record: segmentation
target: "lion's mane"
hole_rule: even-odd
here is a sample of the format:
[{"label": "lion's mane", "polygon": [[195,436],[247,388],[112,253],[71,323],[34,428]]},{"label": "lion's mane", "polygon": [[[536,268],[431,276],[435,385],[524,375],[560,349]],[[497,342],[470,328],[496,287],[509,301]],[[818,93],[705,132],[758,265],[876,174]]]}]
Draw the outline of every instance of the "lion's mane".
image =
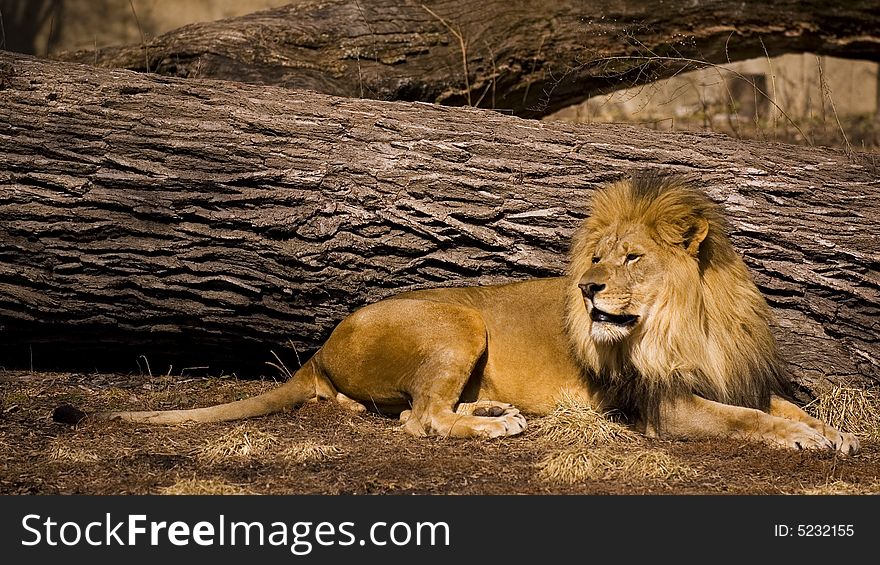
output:
[{"label": "lion's mane", "polygon": [[718,205],[678,177],[643,175],[612,184],[595,195],[590,215],[574,237],[568,272],[574,284],[589,268],[599,240],[607,230],[635,223],[645,224],[653,240],[661,246],[688,246],[699,217],[708,222],[708,232],[695,257],[684,253],[664,254],[673,258],[664,264],[663,286],[655,290],[650,314],[629,337],[618,343],[598,343],[591,338],[591,321],[579,292],[572,294],[566,321],[574,352],[584,368],[584,375],[606,407],[617,409],[632,418],[653,425],[659,424],[659,405],[664,398],[694,394],[719,402],[766,410],[772,393],[790,397],[770,327],[771,311],[726,234],[726,225]]}]

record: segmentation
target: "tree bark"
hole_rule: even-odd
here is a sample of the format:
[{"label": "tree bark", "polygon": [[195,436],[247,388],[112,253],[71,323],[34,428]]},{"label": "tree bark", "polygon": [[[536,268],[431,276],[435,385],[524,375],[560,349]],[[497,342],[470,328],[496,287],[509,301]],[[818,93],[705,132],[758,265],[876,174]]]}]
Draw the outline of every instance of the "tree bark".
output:
[{"label": "tree bark", "polygon": [[810,390],[824,379],[861,384],[878,381],[878,226],[880,191],[875,156],[734,139],[718,134],[670,133],[617,125],[577,125],[529,121],[486,110],[339,98],[310,92],[206,80],[176,79],[0,54],[0,366],[80,369],[134,367],[136,360],[149,361],[156,372],[208,365],[212,371],[264,371],[275,350],[294,368],[294,353],[281,350],[290,339],[305,360],[340,319],[361,305],[406,290],[430,286],[492,283],[562,273],[570,236],[584,216],[592,189],[636,170],[659,169],[687,175],[726,208],[733,238],[779,318],[776,333],[796,379]]},{"label": "tree bark", "polygon": [[858,0],[844,3],[813,0],[746,1],[706,0],[695,2],[660,0],[637,1],[573,0],[552,2],[496,1],[304,0],[288,6],[233,19],[189,25],[140,45],[81,51],[61,56],[68,60],[175,76],[213,78],[308,89],[340,96],[391,100],[420,101],[498,109],[525,117],[543,116],[596,95],[668,77],[687,69],[749,58],[802,51],[880,61],[877,48],[880,11],[876,0]]}]

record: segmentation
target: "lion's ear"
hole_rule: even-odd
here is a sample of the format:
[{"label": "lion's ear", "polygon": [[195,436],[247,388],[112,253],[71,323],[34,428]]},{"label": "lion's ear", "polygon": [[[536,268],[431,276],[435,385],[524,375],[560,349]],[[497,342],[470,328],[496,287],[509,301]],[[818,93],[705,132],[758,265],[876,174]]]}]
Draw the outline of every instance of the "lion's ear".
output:
[{"label": "lion's ear", "polygon": [[700,244],[704,241],[708,234],[709,230],[709,221],[702,217],[695,217],[683,234],[683,244],[689,254],[695,257],[698,256]]}]

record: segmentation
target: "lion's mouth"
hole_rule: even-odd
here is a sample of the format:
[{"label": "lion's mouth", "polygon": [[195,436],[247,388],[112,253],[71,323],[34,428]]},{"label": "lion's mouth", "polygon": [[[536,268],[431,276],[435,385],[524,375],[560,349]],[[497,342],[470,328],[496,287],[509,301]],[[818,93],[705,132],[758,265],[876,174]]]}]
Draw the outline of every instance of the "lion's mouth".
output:
[{"label": "lion's mouth", "polygon": [[635,324],[639,316],[626,314],[617,315],[602,311],[594,307],[591,312],[591,319],[595,322],[607,323],[622,326],[629,326]]}]

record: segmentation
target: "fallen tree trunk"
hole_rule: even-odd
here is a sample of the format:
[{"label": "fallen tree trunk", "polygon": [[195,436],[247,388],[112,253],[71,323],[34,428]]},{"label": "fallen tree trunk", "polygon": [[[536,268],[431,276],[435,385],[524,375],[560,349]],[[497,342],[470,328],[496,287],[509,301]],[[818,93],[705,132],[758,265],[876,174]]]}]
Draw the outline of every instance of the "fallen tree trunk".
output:
[{"label": "fallen tree trunk", "polygon": [[304,0],[294,4],[233,19],[188,25],[140,45],[95,49],[62,55],[66,60],[175,76],[213,78],[308,89],[341,96],[391,100],[422,101],[500,109],[525,117],[543,116],[596,95],[668,77],[690,68],[751,58],[803,51],[878,61],[880,13],[874,0],[833,3],[819,1],[781,0],[776,2],[711,0],[698,2],[661,0],[532,2],[511,0],[410,2],[395,0]]},{"label": "fallen tree trunk", "polygon": [[[810,389],[823,378],[864,384],[878,380],[878,227],[880,188],[874,159],[865,155],[732,139],[718,134],[663,133],[637,127],[533,122],[484,110],[339,98],[307,92],[223,82],[174,79],[0,54],[0,366],[130,368],[143,355],[156,372],[208,365],[212,371],[259,370],[290,340],[306,359],[340,319],[360,305],[403,290],[429,286],[486,283],[562,273],[570,235],[584,216],[586,202],[595,186],[639,169],[661,169],[689,175],[728,210],[734,244],[742,252],[778,316],[777,334],[795,377]],[[284,362],[296,365],[289,351]]]}]

